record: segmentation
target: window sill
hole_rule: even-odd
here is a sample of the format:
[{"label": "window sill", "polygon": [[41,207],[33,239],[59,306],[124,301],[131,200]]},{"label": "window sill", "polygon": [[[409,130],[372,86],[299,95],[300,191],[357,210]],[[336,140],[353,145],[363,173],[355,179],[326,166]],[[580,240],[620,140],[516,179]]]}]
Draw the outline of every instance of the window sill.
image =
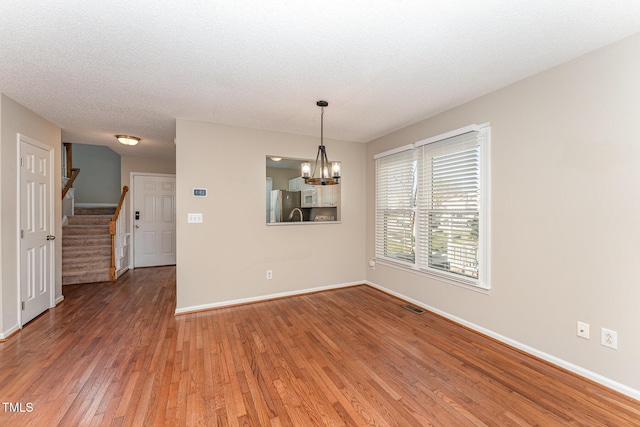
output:
[{"label": "window sill", "polygon": [[302,225],[308,225],[329,224],[341,224],[341,221],[305,221],[299,222],[301,221],[296,221],[294,222],[284,222],[264,223],[268,226],[281,226]]},{"label": "window sill", "polygon": [[440,282],[456,286],[482,294],[489,295],[491,290],[490,287],[484,287],[471,283],[463,278],[459,278],[446,273],[430,272],[419,270],[407,265],[405,265],[381,258],[375,258],[376,264],[385,266],[397,269],[421,276],[440,281]]}]

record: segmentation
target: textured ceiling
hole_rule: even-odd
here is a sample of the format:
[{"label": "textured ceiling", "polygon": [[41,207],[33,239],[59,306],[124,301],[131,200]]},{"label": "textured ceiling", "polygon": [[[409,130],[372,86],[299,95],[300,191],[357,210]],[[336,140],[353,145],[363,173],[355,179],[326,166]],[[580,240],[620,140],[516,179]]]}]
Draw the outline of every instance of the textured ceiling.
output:
[{"label": "textured ceiling", "polygon": [[[640,32],[640,2],[636,0],[486,0],[348,0],[244,0],[226,1],[110,0],[58,1],[0,0],[0,91],[61,127],[66,142],[108,145],[120,154],[167,158],[174,157],[175,118],[182,118],[309,135],[319,135],[319,110],[314,103],[320,98],[330,102],[325,114],[325,137],[366,142],[628,36]],[[131,134],[143,138],[137,147],[118,146],[113,134]]]}]

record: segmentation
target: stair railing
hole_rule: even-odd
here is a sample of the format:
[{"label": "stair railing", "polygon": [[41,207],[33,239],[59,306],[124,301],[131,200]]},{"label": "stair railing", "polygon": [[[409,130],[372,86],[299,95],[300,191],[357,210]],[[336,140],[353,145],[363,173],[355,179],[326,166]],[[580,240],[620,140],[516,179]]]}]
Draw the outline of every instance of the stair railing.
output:
[{"label": "stair railing", "polygon": [[74,182],[80,171],[80,169],[78,168],[71,168],[71,174],[70,178],[62,191],[62,199],[64,199],[67,193],[72,186]]},{"label": "stair railing", "polygon": [[64,199],[68,191],[71,189],[74,182],[80,171],[80,168],[73,168],[72,163],[72,152],[73,144],[65,142],[63,143],[65,155],[65,178],[68,178],[68,180],[64,187],[62,191],[62,199]]},{"label": "stair railing", "polygon": [[126,211],[125,196],[129,189],[128,186],[124,186],[121,195],[119,202],[113,217],[109,223],[109,229],[111,237],[111,255],[110,276],[110,280],[113,281],[117,279],[117,273],[122,267],[121,263],[124,256],[124,251],[128,248],[125,241],[126,237],[126,216],[120,216],[121,209],[122,210]]}]

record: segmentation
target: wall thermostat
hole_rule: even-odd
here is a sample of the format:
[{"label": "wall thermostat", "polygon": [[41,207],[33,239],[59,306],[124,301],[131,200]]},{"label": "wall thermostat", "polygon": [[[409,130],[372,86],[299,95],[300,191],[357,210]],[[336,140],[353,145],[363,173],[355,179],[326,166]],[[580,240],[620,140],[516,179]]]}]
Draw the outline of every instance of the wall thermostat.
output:
[{"label": "wall thermostat", "polygon": [[207,195],[207,189],[205,188],[194,188],[193,191],[193,196],[196,197],[206,197]]}]

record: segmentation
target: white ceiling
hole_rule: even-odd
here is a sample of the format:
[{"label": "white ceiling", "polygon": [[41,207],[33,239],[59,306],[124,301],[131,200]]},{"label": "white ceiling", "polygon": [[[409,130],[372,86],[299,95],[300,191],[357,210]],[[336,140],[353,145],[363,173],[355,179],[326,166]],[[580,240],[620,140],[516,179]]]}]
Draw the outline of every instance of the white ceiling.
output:
[{"label": "white ceiling", "polygon": [[[173,159],[176,117],[308,135],[319,135],[319,98],[330,102],[325,114],[325,137],[366,142],[618,40],[640,32],[640,2],[636,0],[321,0],[184,0],[63,0],[46,2],[34,0],[0,0],[0,91],[61,127],[64,142],[108,145],[121,154]],[[143,138],[137,147],[118,146],[113,134],[130,134]]]}]

